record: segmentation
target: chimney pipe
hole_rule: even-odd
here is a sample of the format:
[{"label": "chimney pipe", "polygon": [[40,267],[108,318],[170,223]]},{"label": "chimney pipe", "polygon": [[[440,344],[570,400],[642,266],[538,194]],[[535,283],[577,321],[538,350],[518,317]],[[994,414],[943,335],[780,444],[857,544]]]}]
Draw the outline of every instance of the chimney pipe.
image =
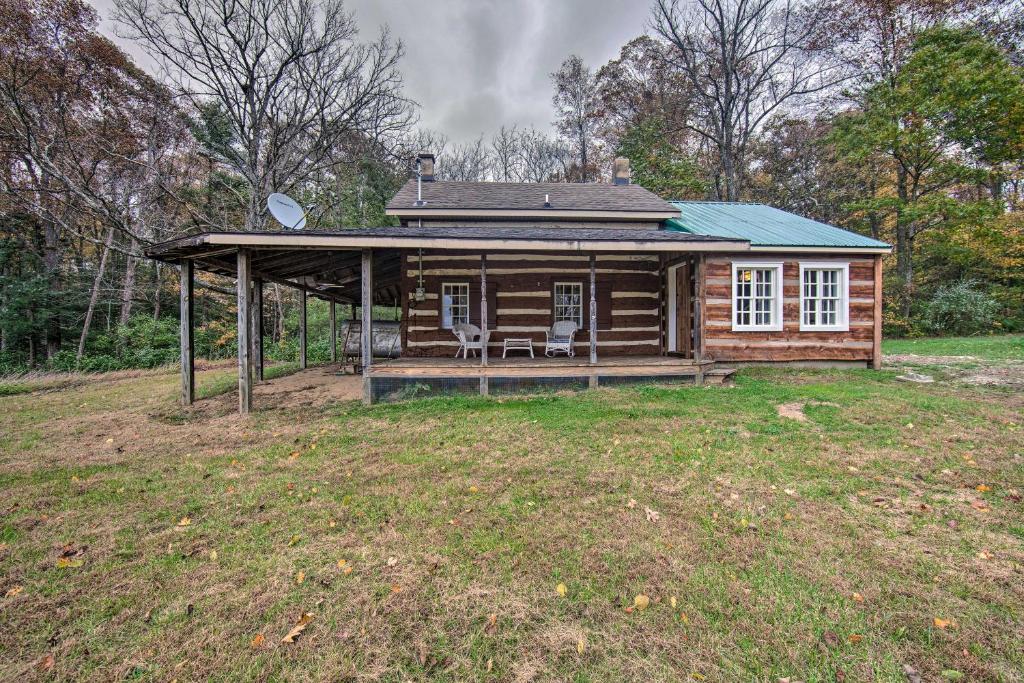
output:
[{"label": "chimney pipe", "polygon": [[626,185],[630,184],[630,174],[631,176],[630,162],[628,158],[619,157],[614,160],[613,173],[613,184],[618,185]]}]

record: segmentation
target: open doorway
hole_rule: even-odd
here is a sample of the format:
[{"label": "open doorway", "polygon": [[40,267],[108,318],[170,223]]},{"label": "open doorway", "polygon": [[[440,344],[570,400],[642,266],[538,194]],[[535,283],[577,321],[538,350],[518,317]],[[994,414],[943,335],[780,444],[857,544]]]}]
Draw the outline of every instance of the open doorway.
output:
[{"label": "open doorway", "polygon": [[667,291],[668,295],[667,310],[667,336],[668,342],[667,347],[668,353],[688,358],[693,358],[694,342],[694,268],[691,260],[687,259],[671,266],[667,270]]}]

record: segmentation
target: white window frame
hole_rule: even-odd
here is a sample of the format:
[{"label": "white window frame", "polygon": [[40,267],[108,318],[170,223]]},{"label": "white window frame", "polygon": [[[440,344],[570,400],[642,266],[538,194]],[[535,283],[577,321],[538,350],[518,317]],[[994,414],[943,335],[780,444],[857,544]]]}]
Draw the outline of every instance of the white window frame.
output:
[{"label": "white window frame", "polygon": [[[849,330],[849,262],[824,261],[812,262],[799,262],[800,317],[800,331],[840,331],[844,332]],[[831,325],[815,324],[805,324],[805,303],[807,299],[805,295],[804,274],[808,270],[834,270],[840,272],[840,280],[838,284],[839,298],[837,309],[836,323]]]},{"label": "white window frame", "polygon": [[[783,331],[783,283],[784,270],[782,262],[751,261],[733,261],[731,271],[731,322],[733,331]],[[771,269],[775,271],[775,281],[771,299],[772,305],[771,311],[772,317],[771,324],[737,324],[738,283],[737,278],[737,271],[751,269]],[[753,310],[750,318],[753,320]]]},{"label": "white window frame", "polygon": [[465,323],[469,323],[471,314],[469,282],[443,282],[441,288],[441,314],[440,323],[442,329],[452,329],[454,324],[458,324],[463,321],[455,321],[450,296],[446,299],[446,291],[450,288],[464,288],[466,300],[465,309]]},{"label": "white window frame", "polygon": [[[584,304],[584,287],[582,281],[555,281],[552,290],[552,310],[553,322],[557,322],[560,320],[570,320],[576,323],[579,329],[583,329],[583,322],[584,318],[583,314]],[[558,288],[567,286],[579,288],[579,314],[578,319],[558,318]]]}]

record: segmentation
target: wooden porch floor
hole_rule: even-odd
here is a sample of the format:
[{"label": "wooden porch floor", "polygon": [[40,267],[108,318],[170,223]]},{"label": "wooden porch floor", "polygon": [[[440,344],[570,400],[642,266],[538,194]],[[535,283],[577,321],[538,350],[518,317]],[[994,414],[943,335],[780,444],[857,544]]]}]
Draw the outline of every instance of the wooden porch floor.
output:
[{"label": "wooden porch floor", "polygon": [[481,366],[479,358],[459,359],[442,357],[418,358],[400,358],[375,362],[371,369],[371,376],[409,377],[460,377],[501,376],[548,377],[591,375],[616,376],[686,375],[701,373],[712,368],[714,363],[710,361],[697,362],[690,359],[667,356],[630,356],[599,358],[597,364],[592,366],[586,356],[570,358],[562,356],[550,358],[539,355],[534,358],[520,356],[505,358],[489,358],[487,367]]}]

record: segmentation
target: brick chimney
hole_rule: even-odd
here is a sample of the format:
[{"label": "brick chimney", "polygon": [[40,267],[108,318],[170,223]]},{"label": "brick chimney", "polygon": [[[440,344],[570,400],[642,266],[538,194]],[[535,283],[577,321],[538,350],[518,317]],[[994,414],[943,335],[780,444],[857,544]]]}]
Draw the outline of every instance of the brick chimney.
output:
[{"label": "brick chimney", "polygon": [[422,181],[427,182],[434,181],[434,169],[435,155],[426,152],[422,152],[417,155],[416,159]]},{"label": "brick chimney", "polygon": [[613,171],[613,184],[618,185],[626,185],[630,184],[630,163],[629,159],[623,157],[619,157],[614,160]]}]

